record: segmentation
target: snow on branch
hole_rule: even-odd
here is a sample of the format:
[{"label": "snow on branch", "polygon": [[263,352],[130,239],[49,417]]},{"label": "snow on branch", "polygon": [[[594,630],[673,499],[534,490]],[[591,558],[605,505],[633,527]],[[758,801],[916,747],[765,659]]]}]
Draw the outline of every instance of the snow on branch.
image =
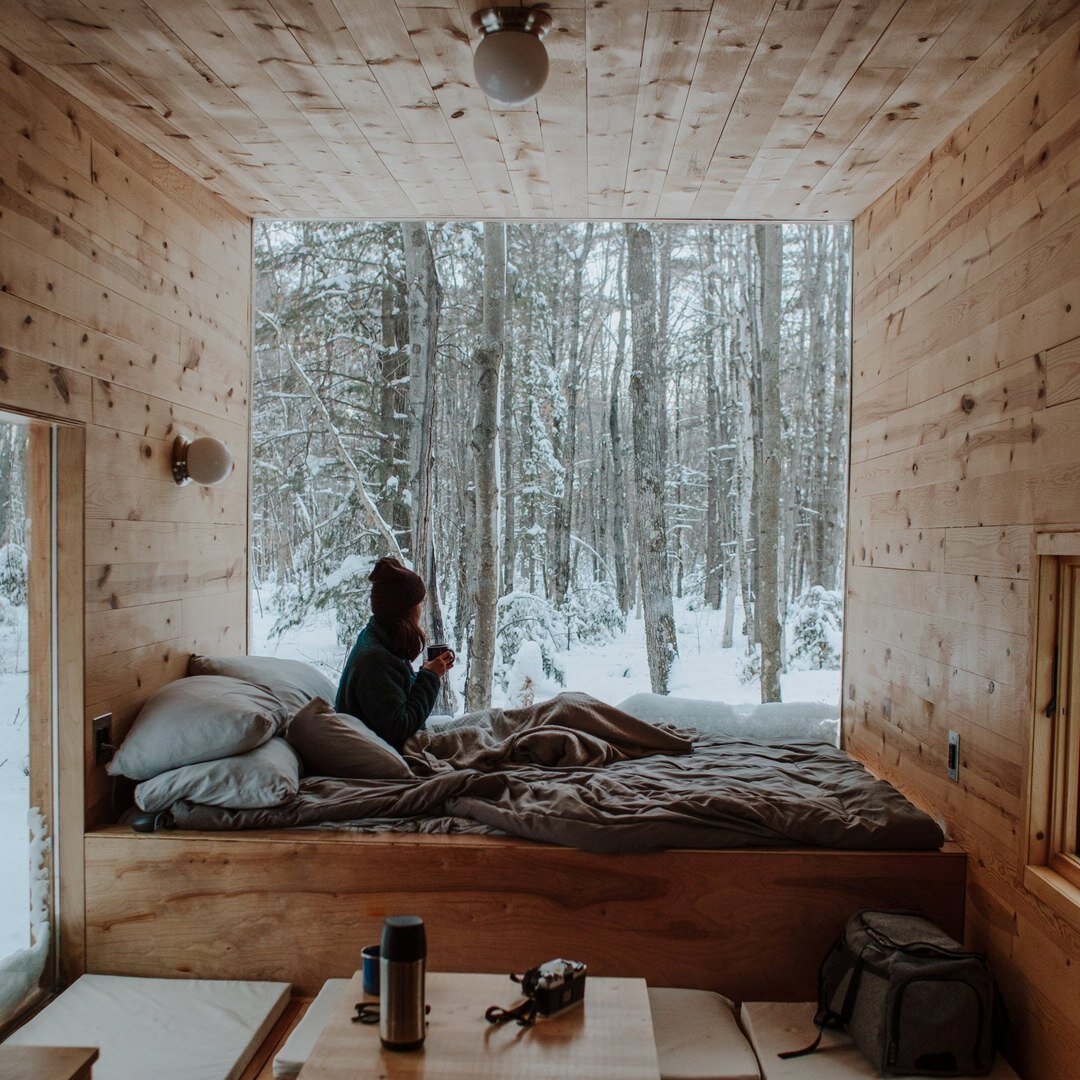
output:
[{"label": "snow on branch", "polygon": [[366,480],[344,442],[324,402],[284,336],[280,326],[271,314],[261,311],[257,314],[275,330],[279,345],[326,422],[328,430],[338,447],[344,463],[353,477],[362,503],[367,513],[368,522],[380,535],[386,543],[389,553],[407,564],[406,559],[391,528],[379,511],[368,491]]}]

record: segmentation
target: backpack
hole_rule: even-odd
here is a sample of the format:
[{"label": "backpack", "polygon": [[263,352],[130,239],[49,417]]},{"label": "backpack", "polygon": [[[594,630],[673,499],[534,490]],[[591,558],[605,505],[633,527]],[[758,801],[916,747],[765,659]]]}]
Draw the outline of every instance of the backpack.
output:
[{"label": "backpack", "polygon": [[778,1055],[785,1059],[813,1052],[826,1027],[847,1031],[878,1072],[947,1077],[985,1075],[993,1066],[1004,1022],[1004,1012],[983,955],[965,950],[929,920],[914,913],[861,910],[851,917],[819,969],[818,1014],[819,1035],[810,1047]]}]

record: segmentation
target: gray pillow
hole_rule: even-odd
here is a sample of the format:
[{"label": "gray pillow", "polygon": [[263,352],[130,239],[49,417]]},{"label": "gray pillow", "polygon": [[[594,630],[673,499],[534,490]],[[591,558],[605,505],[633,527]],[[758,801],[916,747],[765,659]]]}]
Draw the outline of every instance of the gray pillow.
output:
[{"label": "gray pillow", "polygon": [[262,687],[269,691],[283,703],[288,714],[292,715],[314,697],[321,697],[331,701],[335,700],[337,688],[325,675],[309,665],[297,660],[260,656],[220,656],[210,657],[194,654],[189,658],[188,675],[211,675],[226,676],[246,681]]},{"label": "gray pillow", "polygon": [[265,689],[237,679],[220,676],[196,676],[177,680],[162,687],[146,702],[107,768],[108,773],[143,780],[182,766],[243,753],[264,743],[285,726],[290,711]]},{"label": "gray pillow", "polygon": [[409,779],[413,775],[403,757],[382,738],[354,717],[336,712],[326,700],[315,698],[293,716],[284,734],[302,759],[306,774],[311,775],[365,779]]},{"label": "gray pillow", "polygon": [[144,781],[135,787],[135,801],[142,810],[152,812],[166,810],[179,798],[196,803],[238,809],[253,809],[277,806],[297,793],[300,780],[300,765],[296,754],[283,738],[271,738],[268,742],[243,754],[180,767]]}]

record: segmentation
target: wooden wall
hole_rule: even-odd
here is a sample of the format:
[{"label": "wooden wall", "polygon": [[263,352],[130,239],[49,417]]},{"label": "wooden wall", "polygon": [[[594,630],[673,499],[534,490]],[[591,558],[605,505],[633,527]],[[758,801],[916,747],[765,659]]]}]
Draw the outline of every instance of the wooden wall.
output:
[{"label": "wooden wall", "polygon": [[[0,407],[66,420],[85,429],[85,746],[89,747],[89,718],[111,710],[117,740],[152,690],[184,673],[190,651],[239,653],[246,648],[247,465],[251,271],[250,221],[0,49]],[[175,433],[216,435],[230,444],[238,466],[220,488],[176,487],[168,463]],[[110,783],[101,769],[86,768],[86,803],[91,824],[110,815]]]},{"label": "wooden wall", "polygon": [[[970,942],[989,951],[1012,1014],[1015,1057],[1028,1078],[1067,1080],[1080,1057],[1080,920],[1061,919],[1023,888],[1025,772],[1030,726],[1033,535],[1036,526],[1080,526],[1080,100],[1080,35],[1075,27],[856,221],[851,487],[844,684],[844,728],[847,747],[938,817],[969,853],[968,929]],[[960,783],[946,777],[947,732],[961,736]]]}]

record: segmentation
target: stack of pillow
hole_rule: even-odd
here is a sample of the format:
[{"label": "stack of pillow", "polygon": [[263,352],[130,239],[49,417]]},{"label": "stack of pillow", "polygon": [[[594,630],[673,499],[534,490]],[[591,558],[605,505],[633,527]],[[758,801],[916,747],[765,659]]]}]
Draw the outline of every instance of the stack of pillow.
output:
[{"label": "stack of pillow", "polygon": [[153,813],[166,810],[178,800],[236,809],[255,809],[279,805],[296,795],[303,774],[364,778],[409,778],[410,770],[399,753],[354,717],[336,713],[331,703],[337,690],[324,675],[303,662],[269,657],[208,657],[192,655],[187,677],[165,685],[146,702],[106,770],[136,780],[135,800],[140,809]]}]

